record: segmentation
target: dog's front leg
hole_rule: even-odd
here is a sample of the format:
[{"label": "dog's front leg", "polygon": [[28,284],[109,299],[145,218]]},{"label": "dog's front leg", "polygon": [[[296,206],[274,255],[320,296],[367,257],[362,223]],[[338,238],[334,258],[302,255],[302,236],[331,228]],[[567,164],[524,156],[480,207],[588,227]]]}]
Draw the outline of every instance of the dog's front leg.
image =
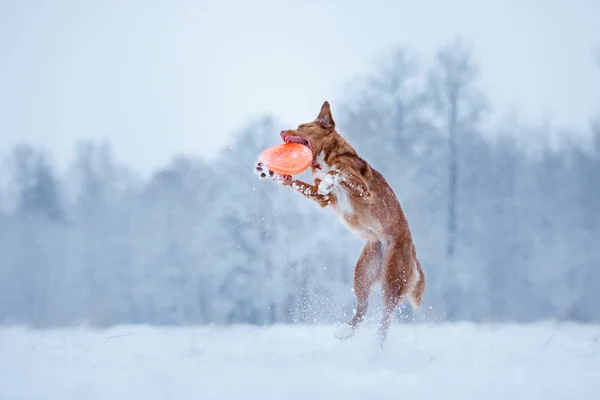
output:
[{"label": "dog's front leg", "polygon": [[259,176],[259,179],[268,179],[280,182],[283,186],[292,181],[292,177],[289,175],[282,175],[273,171],[269,170],[265,165],[259,162],[255,165],[254,173]]},{"label": "dog's front leg", "polygon": [[318,187],[298,180],[290,180],[292,181],[286,184],[292,187],[296,191],[304,195],[305,197],[315,201],[323,207],[327,207],[331,204],[331,200],[329,194],[323,194],[319,193]]},{"label": "dog's front leg", "polygon": [[317,185],[317,192],[322,195],[328,195],[331,191],[337,187],[341,180],[341,176],[337,170],[330,170],[321,181],[316,181]]},{"label": "dog's front leg", "polygon": [[340,185],[355,195],[368,202],[372,200],[372,195],[367,183],[365,181],[362,176],[355,173],[346,173],[340,181]]},{"label": "dog's front leg", "polygon": [[318,193],[323,194],[328,194],[339,185],[353,194],[369,202],[371,198],[371,193],[366,183],[362,177],[353,173],[341,173],[337,170],[332,170],[327,173],[323,180],[318,183]]},{"label": "dog's front leg", "polygon": [[282,175],[271,171],[259,162],[255,167],[255,172],[259,177],[261,179],[268,179],[279,182],[283,186],[289,186],[306,197],[319,203],[323,207],[328,207],[331,203],[330,196],[319,194],[317,187],[301,181],[295,180],[289,175]]}]

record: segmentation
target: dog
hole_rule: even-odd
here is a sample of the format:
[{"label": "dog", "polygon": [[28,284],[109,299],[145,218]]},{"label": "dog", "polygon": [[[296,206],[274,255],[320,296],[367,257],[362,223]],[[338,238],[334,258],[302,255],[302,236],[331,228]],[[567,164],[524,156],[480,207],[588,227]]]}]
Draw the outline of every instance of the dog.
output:
[{"label": "dog", "polygon": [[290,188],[316,202],[323,208],[332,208],[351,231],[366,243],[355,265],[353,281],[353,287],[357,302],[354,316],[349,322],[342,325],[335,334],[338,339],[346,339],[352,336],[367,312],[369,296],[374,283],[381,282],[383,297],[383,311],[378,330],[379,341],[382,348],[385,343],[392,313],[401,301],[407,297],[415,311],[419,309],[425,289],[425,276],[418,259],[407,219],[394,192],[383,176],[361,157],[342,135],[337,132],[329,103],[325,100],[316,119],[310,122],[300,124],[296,129],[284,130],[279,134],[285,143],[300,143],[310,148],[313,154],[311,173],[314,183],[310,184],[294,179],[289,175],[281,175],[270,170],[259,161],[255,166],[255,173],[262,179],[270,179]]}]

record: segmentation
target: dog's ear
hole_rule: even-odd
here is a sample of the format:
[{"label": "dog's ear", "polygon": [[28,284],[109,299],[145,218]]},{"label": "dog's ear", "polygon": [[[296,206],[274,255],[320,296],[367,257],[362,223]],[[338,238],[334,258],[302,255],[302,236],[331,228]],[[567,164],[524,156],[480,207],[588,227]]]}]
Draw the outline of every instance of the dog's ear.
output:
[{"label": "dog's ear", "polygon": [[334,129],[335,127],[335,123],[333,118],[332,115],[329,103],[325,101],[322,106],[319,114],[316,119],[316,121],[322,124],[325,128],[330,129]]}]

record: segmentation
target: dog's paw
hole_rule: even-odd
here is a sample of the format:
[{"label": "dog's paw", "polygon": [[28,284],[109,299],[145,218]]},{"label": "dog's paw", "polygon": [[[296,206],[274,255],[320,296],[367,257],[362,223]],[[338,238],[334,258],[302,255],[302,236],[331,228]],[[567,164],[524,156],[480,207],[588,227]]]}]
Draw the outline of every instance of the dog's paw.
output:
[{"label": "dog's paw", "polygon": [[270,170],[262,163],[258,162],[255,166],[254,173],[258,175],[259,179],[268,179],[279,182],[283,186],[290,185],[293,179],[290,175],[283,175]]},{"label": "dog's paw", "polygon": [[266,178],[272,179],[273,175],[275,174],[274,172],[269,170],[266,166],[260,162],[258,162],[255,166],[254,171],[256,175],[258,175],[259,179],[268,179]]},{"label": "dog's paw", "polygon": [[354,335],[355,327],[347,323],[346,323],[337,327],[337,328],[335,332],[335,337],[340,340],[345,340],[350,338]]},{"label": "dog's paw", "polygon": [[325,178],[319,183],[318,188],[318,194],[325,195],[329,194],[338,184],[339,182],[339,175],[331,174],[329,174],[325,176]]}]

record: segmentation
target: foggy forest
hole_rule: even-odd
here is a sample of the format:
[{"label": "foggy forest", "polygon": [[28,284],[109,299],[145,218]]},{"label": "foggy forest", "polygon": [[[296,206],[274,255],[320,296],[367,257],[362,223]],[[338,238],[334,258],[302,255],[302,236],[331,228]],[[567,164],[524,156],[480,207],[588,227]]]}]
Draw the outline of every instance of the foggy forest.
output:
[{"label": "foggy forest", "polygon": [[[175,155],[171,162],[145,178],[113,155],[110,141],[82,141],[76,146],[73,164],[63,173],[58,173],[51,154],[32,143],[22,143],[1,158],[1,172],[8,179],[0,194],[0,323],[20,323],[38,326],[65,326],[82,323],[101,327],[122,323],[173,324],[259,324],[347,321],[356,303],[351,288],[354,265],[364,243],[352,235],[333,214],[288,189],[257,178],[252,169],[262,149],[280,142],[278,132],[286,128],[272,115],[258,115],[239,128],[234,139],[213,162],[188,155]],[[442,45],[433,59],[418,58],[412,48],[397,47],[379,61],[368,75],[351,79],[338,99],[329,99],[338,130],[374,168],[382,172],[396,193],[407,216],[427,281],[422,310],[414,314],[407,305],[398,316],[398,321],[534,321],[550,319],[600,323],[600,111],[586,123],[590,132],[579,132],[583,140],[568,140],[568,127],[555,127],[551,123],[525,124],[516,115],[498,118],[481,87],[476,50],[459,40]]]}]

